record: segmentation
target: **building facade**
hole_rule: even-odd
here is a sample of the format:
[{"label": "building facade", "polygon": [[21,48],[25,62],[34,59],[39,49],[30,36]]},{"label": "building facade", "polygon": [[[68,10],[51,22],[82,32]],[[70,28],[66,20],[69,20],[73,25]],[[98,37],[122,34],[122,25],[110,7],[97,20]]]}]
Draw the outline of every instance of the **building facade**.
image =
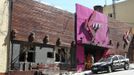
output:
[{"label": "building facade", "polygon": [[[127,57],[128,54],[129,56],[128,52],[130,49],[131,42],[133,39],[132,40],[133,35],[132,31],[131,31],[133,27],[133,25],[131,24],[126,23],[118,21],[118,20],[113,19],[109,17],[108,19],[109,23],[109,43],[111,46],[111,48],[110,49],[113,54],[119,54],[123,55]],[[126,34],[127,33],[128,33],[129,41],[127,45],[125,42],[124,37]]]},{"label": "building facade", "polygon": [[12,66],[11,69],[14,70],[29,70],[34,67],[32,66],[44,64],[43,65],[51,64],[50,66],[56,63],[63,63],[60,65],[65,65],[69,63],[70,55],[70,51],[73,49],[71,44],[74,40],[74,16],[72,13],[44,4],[41,3],[37,1],[31,0],[13,0],[12,18],[11,33],[11,44],[12,42],[11,51],[11,62],[10,62]]},{"label": "building facade", "polygon": [[1,4],[0,11],[0,75],[4,75],[7,73],[8,63],[8,59],[9,61],[8,57],[9,43],[9,0],[0,0],[0,6]]},{"label": "building facade", "polygon": [[[68,63],[68,59],[74,68],[77,64],[77,70],[81,69],[79,68],[85,69],[85,60],[87,59],[84,57],[89,55],[84,53],[88,53],[94,56],[94,62],[98,61],[100,58],[106,54],[120,54],[124,55],[128,53],[129,45],[128,45],[124,47],[124,41],[122,41],[123,35],[132,28],[132,25],[125,23],[109,18],[103,14],[96,11],[96,17],[94,21],[93,27],[94,31],[91,35],[87,35],[91,33],[87,31],[89,30],[84,30],[82,24],[81,25],[82,21],[84,24],[84,19],[89,18],[93,11],[85,7],[82,8],[81,4],[79,9],[79,4],[78,7],[76,17],[71,13],[62,10],[46,5],[40,3],[36,1],[30,0],[23,1],[19,0],[15,0],[13,1],[12,26],[12,32],[11,30],[12,36],[11,35],[12,45],[12,53],[11,57],[12,61],[11,62],[13,66],[13,68],[22,70],[29,69],[29,67],[22,66],[24,65],[28,65],[33,63],[40,64],[47,64],[50,62],[52,64],[56,62],[61,62]],[[83,17],[83,13],[81,14],[80,15],[81,11],[82,10],[89,13]],[[94,35],[95,35],[95,39],[93,44],[91,44]],[[97,31],[96,27],[100,27]],[[71,58],[70,60],[69,58],[69,54]],[[76,43],[78,45],[75,45],[75,41]],[[117,45],[118,43],[118,47],[117,49]],[[27,62],[28,64],[25,63]]]},{"label": "building facade", "polygon": [[[109,43],[111,46],[109,53],[110,52],[114,54],[120,54],[125,56],[129,58],[131,63],[132,62],[133,62],[134,59],[132,58],[134,57],[133,54],[133,29],[134,25],[133,27],[132,14],[131,16],[132,12],[126,12],[128,11],[132,11],[131,9],[133,5],[132,6],[132,2],[131,4],[132,0],[127,0],[127,1],[115,4],[116,14],[115,12],[116,19],[114,19],[113,8],[112,10],[112,5],[106,6],[102,9],[100,9],[98,10],[103,10],[103,13],[107,15],[108,16],[108,20],[109,34]],[[128,38],[126,39],[124,39],[124,36]],[[128,43],[125,42],[127,39]],[[126,35],[127,33],[127,37]],[[127,14],[128,13],[130,14]]]},{"label": "building facade", "polygon": [[[133,25],[128,23],[122,22],[106,16],[103,13],[102,15],[103,9],[103,8],[99,6],[95,6],[95,11],[85,7],[77,4],[76,7],[76,22],[77,20],[76,29],[76,49],[76,53],[77,67],[77,71],[86,70],[87,68],[86,69],[87,60],[89,55],[93,57],[93,62],[97,62],[100,58],[104,56],[117,54],[122,55],[129,58],[131,63],[132,61],[133,63],[133,30]],[[88,24],[87,22],[86,18],[87,20],[88,18]],[[92,59],[89,60],[92,61]]]},{"label": "building facade", "polygon": [[[78,71],[86,69],[85,68],[85,61],[88,54],[93,55],[94,59],[94,62],[98,61],[101,57],[107,54],[121,54],[129,57],[132,62],[134,61],[133,52],[133,34],[129,33],[127,37],[130,36],[129,43],[124,45],[126,39],[123,40],[123,36],[130,31],[133,31],[133,26],[127,23],[121,22],[120,21],[109,18],[103,14],[99,12],[92,10],[91,10],[86,7],[79,5],[77,5],[77,10],[76,14],[73,14],[69,12],[41,3],[37,1],[33,0],[13,0],[12,5],[12,10],[10,13],[12,12],[11,24],[9,27],[8,25],[9,23],[8,18],[9,20],[8,7],[9,9],[8,1],[4,0],[0,2],[3,7],[0,7],[1,12],[5,12],[2,14],[0,13],[0,20],[1,24],[0,31],[1,31],[0,36],[1,41],[0,44],[1,48],[0,53],[1,58],[0,59],[0,75],[1,75],[5,74],[8,70],[9,68],[15,72],[10,71],[10,75],[33,75],[33,73],[25,73],[22,71],[28,71],[33,69],[44,68],[44,66],[50,67],[56,67],[58,66],[53,64],[61,63],[60,64],[60,68],[65,69],[69,68],[68,67],[68,63],[70,65],[71,63],[71,68],[77,68]],[[89,25],[85,26],[86,20],[84,19],[89,19],[89,18],[93,11],[96,13],[96,17],[93,22],[91,21],[88,23],[93,23],[92,26],[93,30],[91,30],[91,34],[88,26]],[[9,34],[11,34],[10,38],[11,44],[7,39],[9,38]],[[59,71],[54,69],[53,69],[53,71]],[[11,27],[11,31],[10,29],[7,29]],[[93,39],[93,35],[94,37],[96,39]],[[63,67],[61,66],[64,65]]]},{"label": "building facade", "polygon": [[[126,0],[126,1],[118,3],[115,4],[115,14],[116,20],[127,23],[132,24],[134,24],[133,16],[134,17],[133,15],[134,11],[132,10],[134,6],[134,4],[133,6],[134,0]],[[106,15],[114,18],[113,9],[114,11],[113,5],[107,5],[105,6],[104,7],[104,14],[106,14]],[[116,2],[116,1],[115,0],[115,2]]]},{"label": "building facade", "polygon": [[[76,46],[76,53],[77,67],[77,71],[86,70],[90,69],[93,63],[93,62],[97,62],[99,59],[103,57],[109,48],[108,44],[109,40],[108,33],[108,21],[107,16],[106,16],[103,14],[97,11],[93,10],[90,9],[81,5],[77,4],[76,5],[76,22],[77,20],[76,29],[76,43],[77,41]],[[90,59],[91,58],[93,59]]]}]

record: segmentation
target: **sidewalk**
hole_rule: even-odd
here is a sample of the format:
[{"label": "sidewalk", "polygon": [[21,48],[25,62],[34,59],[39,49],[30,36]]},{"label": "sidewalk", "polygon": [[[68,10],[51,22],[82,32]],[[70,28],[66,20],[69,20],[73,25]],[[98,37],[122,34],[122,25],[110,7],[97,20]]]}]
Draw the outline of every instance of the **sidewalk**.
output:
[{"label": "sidewalk", "polygon": [[129,65],[130,69],[134,69],[134,63],[132,63]]},{"label": "sidewalk", "polygon": [[87,75],[85,74],[90,75],[92,73],[90,69],[89,71],[84,71],[79,73],[71,74],[74,75]]}]

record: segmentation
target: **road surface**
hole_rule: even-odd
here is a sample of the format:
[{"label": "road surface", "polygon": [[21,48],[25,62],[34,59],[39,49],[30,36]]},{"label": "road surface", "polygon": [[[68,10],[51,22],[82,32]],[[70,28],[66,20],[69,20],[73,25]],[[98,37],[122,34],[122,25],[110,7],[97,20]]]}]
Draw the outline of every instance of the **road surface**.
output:
[{"label": "road surface", "polygon": [[74,75],[134,75],[134,69],[131,69],[127,70],[118,70],[114,72],[108,73],[107,72],[101,73],[101,72],[97,74],[94,74],[90,71],[86,71],[79,73],[71,74]]},{"label": "road surface", "polygon": [[81,73],[71,72],[66,72],[65,74],[65,72],[59,75],[134,75],[134,63],[132,64],[130,64],[129,68],[130,66],[129,70],[120,69],[115,71],[116,72],[107,73],[107,72],[95,74],[92,73],[91,70],[87,71],[79,72]]}]

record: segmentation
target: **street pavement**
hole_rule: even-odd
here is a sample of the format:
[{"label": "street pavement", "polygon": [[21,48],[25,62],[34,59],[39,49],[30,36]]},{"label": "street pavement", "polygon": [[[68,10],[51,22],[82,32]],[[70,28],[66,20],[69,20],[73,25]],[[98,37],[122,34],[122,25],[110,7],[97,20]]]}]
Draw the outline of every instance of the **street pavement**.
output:
[{"label": "street pavement", "polygon": [[85,71],[78,73],[69,73],[64,75],[134,75],[134,64],[130,64],[130,69],[128,70],[121,69],[117,70],[114,72],[109,73],[105,72],[101,73],[101,72],[97,74],[94,74],[90,71],[92,70],[86,71]]},{"label": "street pavement", "polygon": [[79,73],[71,74],[74,75],[134,75],[134,69],[129,69],[131,70],[117,70],[116,72],[106,73],[107,72],[102,73],[94,74],[90,71],[83,72]]}]

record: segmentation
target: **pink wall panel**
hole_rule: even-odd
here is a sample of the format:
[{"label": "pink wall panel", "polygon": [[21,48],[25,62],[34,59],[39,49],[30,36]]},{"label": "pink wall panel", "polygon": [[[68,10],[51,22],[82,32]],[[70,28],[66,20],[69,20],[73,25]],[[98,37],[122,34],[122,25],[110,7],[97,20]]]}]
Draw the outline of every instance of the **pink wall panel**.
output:
[{"label": "pink wall panel", "polygon": [[108,38],[107,34],[108,30],[107,23],[107,17],[101,13],[100,13],[96,11],[95,12],[95,16],[92,20],[91,22],[89,21],[92,24],[90,24],[92,29],[96,24],[96,27],[99,23],[99,29],[94,33],[96,34],[92,35],[92,34],[89,30],[85,29],[87,28],[85,24],[85,20],[88,19],[93,12],[94,10],[88,8],[78,4],[76,4],[76,24],[77,22],[76,28],[76,32],[75,36],[76,34],[77,48],[76,54],[77,64],[77,71],[85,70],[84,69],[84,60],[85,62],[84,57],[85,57],[84,52],[84,48],[83,44],[89,44],[89,41],[90,43],[93,39],[93,37],[94,35],[94,42],[95,44],[99,44],[99,46],[106,47],[107,47],[108,42]]},{"label": "pink wall panel", "polygon": [[[81,39],[82,37],[82,43],[89,43],[93,37],[92,36],[89,32],[89,31],[86,30],[85,24],[85,20],[89,18],[89,17],[93,12],[93,10],[78,4],[76,4],[76,12],[77,20],[76,18],[77,22],[77,27],[76,25],[77,29],[77,35],[76,33],[77,37],[77,41],[78,43]],[[93,21],[92,26],[96,24],[96,25],[99,24],[100,26],[98,30],[96,31],[95,35],[94,39],[95,37],[95,41],[94,41],[97,45],[98,41],[100,45],[101,43],[101,46],[105,46],[103,47],[107,46],[108,41],[107,30],[108,32],[107,21],[107,16],[106,16],[103,14],[96,11],[96,16],[94,17],[92,23]]]},{"label": "pink wall panel", "polygon": [[85,57],[84,54],[84,47],[81,45],[77,45],[77,51],[76,56],[77,60],[76,58],[77,62],[77,71],[83,70],[84,68],[84,60],[85,62],[84,57]]}]

